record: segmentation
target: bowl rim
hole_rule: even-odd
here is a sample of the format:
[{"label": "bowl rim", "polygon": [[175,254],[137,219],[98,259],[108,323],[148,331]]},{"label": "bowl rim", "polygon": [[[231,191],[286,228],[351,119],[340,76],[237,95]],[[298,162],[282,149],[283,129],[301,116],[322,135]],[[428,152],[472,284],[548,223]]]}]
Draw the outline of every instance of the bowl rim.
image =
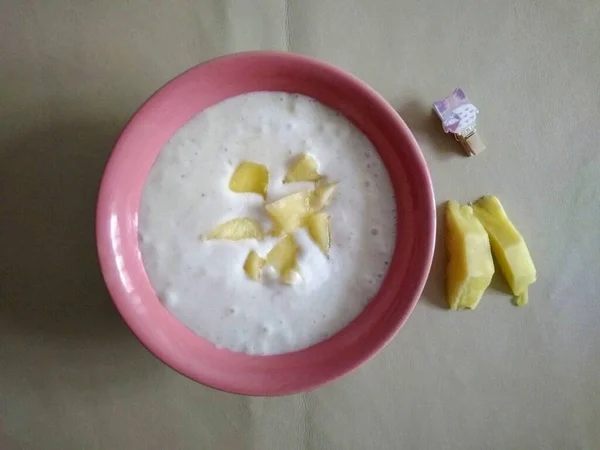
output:
[{"label": "bowl rim", "polygon": [[[188,378],[218,390],[239,394],[267,396],[282,395],[308,391],[334,380],[354,370],[381,351],[396,335],[411,314],[423,291],[431,268],[436,238],[436,210],[432,183],[425,159],[415,138],[409,128],[392,106],[376,91],[364,81],[334,65],[312,57],[295,53],[278,51],[248,51],[230,54],[211,59],[194,66],[174,77],[154,92],[135,112],[127,122],[116,141],[103,173],[96,206],[96,237],[98,256],[101,270],[110,295],[121,316],[138,340],[162,362]],[[353,359],[348,364],[333,371],[315,381],[297,383],[283,387],[256,389],[246,389],[237,385],[206,378],[203,373],[193,372],[177,358],[164,351],[156,341],[150,343],[145,339],[133,313],[124,306],[131,300],[119,290],[121,283],[115,261],[103,248],[110,246],[112,237],[106,230],[107,216],[112,199],[110,195],[111,187],[110,179],[111,163],[117,159],[116,149],[124,134],[136,117],[140,116],[156,96],[167,88],[176,84],[188,73],[236,59],[253,57],[282,59],[310,65],[352,85],[352,88],[362,92],[374,106],[392,122],[403,136],[410,151],[415,159],[419,177],[426,181],[426,186],[420,186],[426,207],[426,219],[424,233],[427,237],[423,247],[419,247],[421,265],[418,277],[414,283],[413,295],[408,304],[402,317],[386,329],[385,337],[372,345],[369,350]]]}]

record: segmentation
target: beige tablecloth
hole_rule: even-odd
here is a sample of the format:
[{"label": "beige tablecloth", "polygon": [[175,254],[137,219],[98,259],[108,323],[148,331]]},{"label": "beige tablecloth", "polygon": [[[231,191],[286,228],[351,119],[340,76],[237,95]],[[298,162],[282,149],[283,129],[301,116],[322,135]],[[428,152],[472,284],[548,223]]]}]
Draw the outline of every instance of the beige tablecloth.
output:
[{"label": "beige tablecloth", "polygon": [[[600,3],[596,0],[417,0],[201,0],[149,1],[3,0],[0,4],[0,425],[4,448],[60,449],[600,449]],[[161,364],[134,339],[113,309],[97,268],[93,228],[95,196],[101,172],[120,127],[143,100],[173,76],[199,62],[218,55],[248,49],[282,49],[310,54],[338,65],[370,83],[394,105],[414,131],[431,169],[438,204],[452,198],[467,202],[485,193],[496,193],[528,241],[539,274],[526,309],[512,306],[502,281],[497,279],[475,312],[450,313],[443,305],[443,242],[440,238],[426,291],[405,327],[382,353],[349,376],[308,394],[269,399],[229,395],[195,384]],[[457,86],[463,87],[481,111],[479,129],[489,149],[468,160],[431,114],[431,103]]]}]

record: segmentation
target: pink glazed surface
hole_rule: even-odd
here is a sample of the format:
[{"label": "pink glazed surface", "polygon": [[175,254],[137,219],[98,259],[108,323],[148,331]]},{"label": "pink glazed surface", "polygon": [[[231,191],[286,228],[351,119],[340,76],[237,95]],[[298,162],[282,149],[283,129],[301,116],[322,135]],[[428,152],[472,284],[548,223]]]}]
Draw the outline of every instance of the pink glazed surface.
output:
[{"label": "pink glazed surface", "polygon": [[[197,66],[178,76],[153,95],[134,115],[123,131],[106,166],[98,198],[96,222],[97,243],[101,268],[109,291],[121,315],[137,337],[154,355],[174,369],[194,380],[217,389],[251,395],[283,395],[312,389],[351,371],[382,349],[395,335],[407,319],[420,296],[431,265],[435,236],[435,207],[431,181],[423,156],[410,130],[389,104],[364,82],[329,64],[301,55],[272,52],[249,52],[222,57]],[[201,111],[230,97],[253,91],[284,91],[308,95],[344,114],[364,132],[376,147],[391,177],[397,200],[398,228],[395,252],[379,293],[353,322],[329,339],[305,350],[277,356],[252,356],[217,348],[188,329],[165,309],[153,289],[145,272],[138,245],[138,210],[145,180],[159,152],[177,130]]]}]

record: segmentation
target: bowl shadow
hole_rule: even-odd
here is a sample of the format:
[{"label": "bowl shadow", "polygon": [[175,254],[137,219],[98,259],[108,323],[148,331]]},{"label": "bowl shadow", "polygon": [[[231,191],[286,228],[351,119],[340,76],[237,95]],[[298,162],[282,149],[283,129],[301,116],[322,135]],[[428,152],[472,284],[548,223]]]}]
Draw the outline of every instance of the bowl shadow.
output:
[{"label": "bowl shadow", "polygon": [[4,330],[15,330],[65,338],[91,334],[100,335],[122,331],[122,324],[105,288],[97,261],[94,228],[96,195],[103,168],[119,130],[118,123],[68,123],[32,131],[10,142],[0,165],[0,188],[4,194],[0,198],[0,212],[2,216],[0,242],[2,256],[0,260],[0,287],[3,300],[0,312],[0,322]]},{"label": "bowl shadow", "polygon": [[116,383],[145,382],[163,365],[139,344],[120,317],[105,287],[97,260],[95,237],[95,203],[103,168],[122,125],[122,120],[108,120],[103,122],[74,121],[32,130],[10,140],[4,139],[2,156],[0,160],[0,204],[0,322],[0,359],[5,379],[11,380],[15,392],[26,385],[38,392],[55,392],[74,387],[87,391]]}]

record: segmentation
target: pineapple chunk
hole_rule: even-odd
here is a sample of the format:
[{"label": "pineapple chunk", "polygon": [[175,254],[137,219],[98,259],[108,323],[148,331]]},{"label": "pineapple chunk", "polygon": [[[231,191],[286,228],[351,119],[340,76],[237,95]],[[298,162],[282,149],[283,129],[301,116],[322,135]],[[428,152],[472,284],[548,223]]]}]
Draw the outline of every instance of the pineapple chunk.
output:
[{"label": "pineapple chunk", "polygon": [[337,187],[337,182],[332,183],[324,184],[316,188],[313,192],[311,198],[311,213],[315,213],[320,212],[324,207],[328,206]]},{"label": "pineapple chunk", "polygon": [[296,260],[298,251],[298,246],[293,236],[294,235],[287,235],[276,243],[274,247],[268,252],[266,259],[266,263],[274,268],[280,276],[284,275],[289,271],[295,269],[297,264]]},{"label": "pineapple chunk", "polygon": [[303,153],[295,162],[289,170],[286,175],[283,182],[288,183],[304,181],[317,181],[322,177],[318,172],[318,164],[315,158],[307,153]]},{"label": "pineapple chunk", "polygon": [[261,272],[266,262],[266,260],[258,255],[253,249],[248,255],[244,264],[244,270],[249,278],[256,281],[260,281],[262,273]]},{"label": "pineapple chunk", "polygon": [[330,218],[328,214],[321,212],[308,216],[306,220],[306,224],[309,234],[314,242],[321,250],[325,256],[329,256],[329,249],[331,240],[330,233]]},{"label": "pineapple chunk", "polygon": [[498,198],[494,196],[485,196],[476,202],[473,207],[476,216],[488,233],[493,253],[513,293],[516,297],[515,301],[517,305],[522,306],[527,303],[528,291],[528,286],[536,281],[536,270],[528,249],[523,238],[508,218]]},{"label": "pineapple chunk", "polygon": [[454,201],[449,201],[446,206],[446,242],[449,259],[447,269],[447,297],[450,308],[454,310],[465,308],[474,309],[478,304],[485,290],[490,284],[494,270],[494,266],[488,237],[484,228],[474,215],[472,207],[467,205],[460,205]]},{"label": "pineapple chunk", "polygon": [[274,237],[282,237],[286,234],[281,226],[277,224],[273,224],[273,225],[269,233],[269,236]]},{"label": "pineapple chunk", "polygon": [[337,186],[337,182],[318,187],[314,190],[304,191],[289,195],[269,204],[265,205],[267,212],[274,224],[274,228],[272,234],[275,236],[285,233],[291,233],[306,225],[306,219],[309,215],[317,213],[330,203],[333,194]]},{"label": "pineapple chunk", "polygon": [[215,240],[217,239],[238,241],[236,240],[252,239],[263,240],[264,235],[260,224],[254,220],[246,217],[232,219],[219,225],[204,237],[208,240]]},{"label": "pineapple chunk", "polygon": [[237,193],[256,193],[266,198],[269,179],[269,173],[267,167],[257,163],[245,161],[238,166],[234,172],[230,180],[229,187],[230,190]]},{"label": "pineapple chunk", "polygon": [[304,225],[306,216],[310,213],[311,197],[313,191],[303,191],[284,197],[272,203],[265,205],[267,212],[274,224],[274,232],[279,234],[284,233],[291,233]]}]

